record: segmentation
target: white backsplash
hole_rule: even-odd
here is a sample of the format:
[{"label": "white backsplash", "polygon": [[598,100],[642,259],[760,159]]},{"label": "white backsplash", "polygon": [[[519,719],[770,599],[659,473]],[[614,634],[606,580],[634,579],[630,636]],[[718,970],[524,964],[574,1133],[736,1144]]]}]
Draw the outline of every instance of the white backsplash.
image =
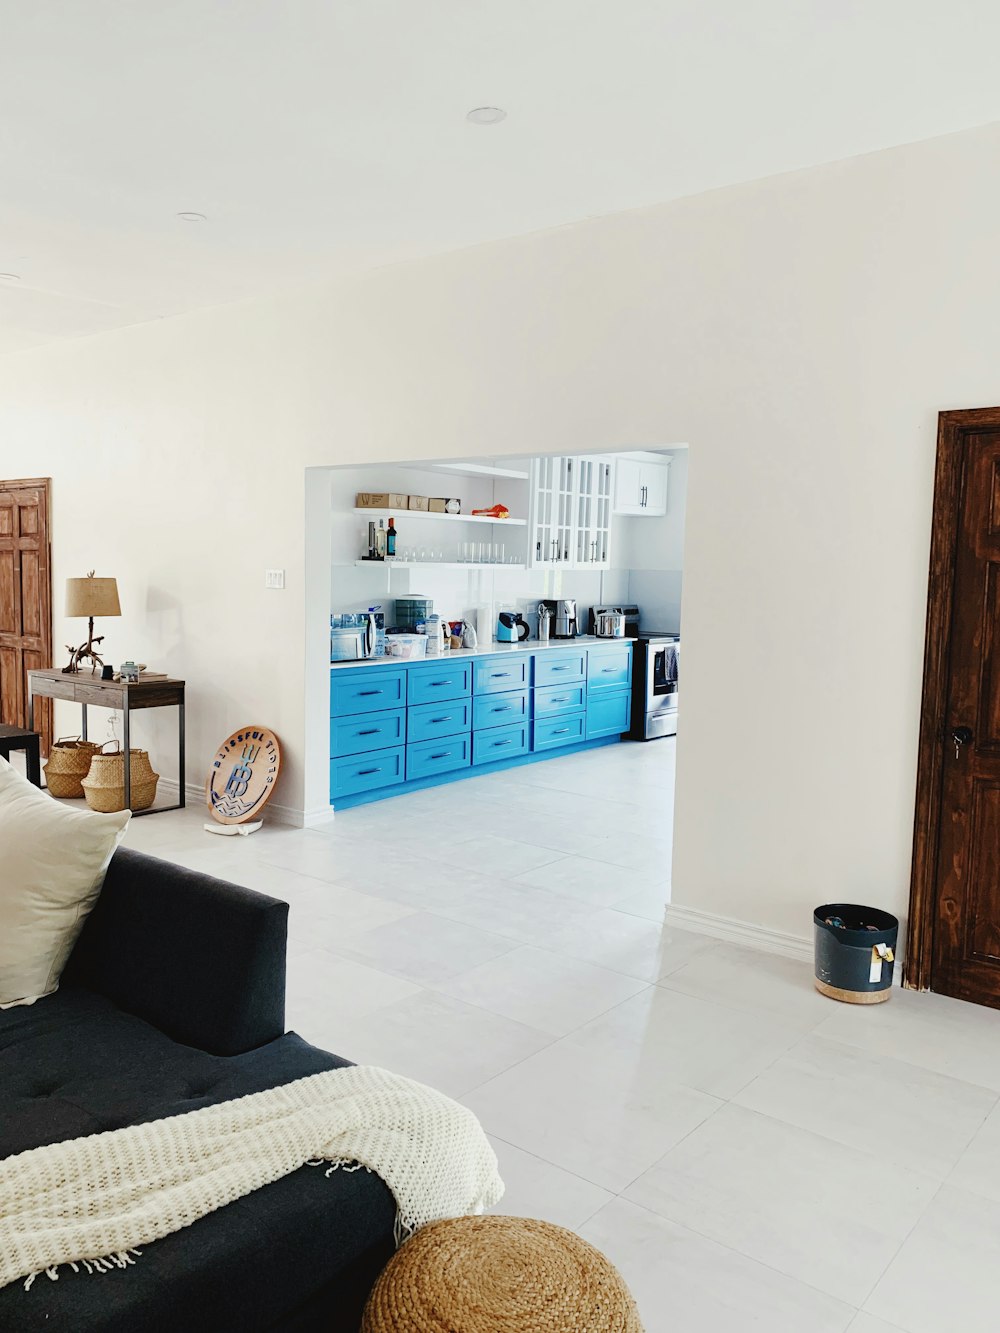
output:
[{"label": "white backsplash", "polygon": [[571,597],[577,599],[580,628],[586,630],[588,608],[594,605],[619,604],[629,600],[629,571],[554,571],[515,569],[499,566],[494,569],[468,571],[427,566],[417,569],[373,564],[359,567],[335,566],[331,572],[331,609],[339,612],[364,610],[380,604],[387,615],[387,624],[394,623],[391,604],[398,595],[420,595],[432,599],[435,611],[452,620],[471,618],[476,608],[484,603],[509,604],[524,615],[534,638],[537,633],[537,605],[542,598]]},{"label": "white backsplash", "polygon": [[683,576],[680,570],[633,570],[629,574],[629,601],[638,605],[641,613],[641,623],[645,628],[676,633],[680,631],[682,580]]}]

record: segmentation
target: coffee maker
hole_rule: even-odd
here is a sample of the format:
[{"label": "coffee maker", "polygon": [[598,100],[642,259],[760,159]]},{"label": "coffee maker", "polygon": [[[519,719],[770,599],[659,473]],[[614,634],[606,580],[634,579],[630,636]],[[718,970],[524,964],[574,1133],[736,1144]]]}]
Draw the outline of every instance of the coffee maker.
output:
[{"label": "coffee maker", "polygon": [[577,613],[577,604],[575,599],[544,599],[543,604],[548,607],[552,615],[552,637],[556,639],[570,639],[576,636],[578,632]]}]

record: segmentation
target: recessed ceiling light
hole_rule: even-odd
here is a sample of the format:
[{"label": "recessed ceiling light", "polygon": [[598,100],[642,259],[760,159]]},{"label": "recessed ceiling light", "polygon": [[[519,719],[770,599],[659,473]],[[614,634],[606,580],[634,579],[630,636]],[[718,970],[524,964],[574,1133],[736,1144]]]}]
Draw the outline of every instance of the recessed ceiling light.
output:
[{"label": "recessed ceiling light", "polygon": [[472,109],[467,114],[467,120],[477,125],[490,125],[498,123],[505,119],[507,115],[506,111],[498,107],[485,106]]},{"label": "recessed ceiling light", "polygon": [[177,217],[181,220],[192,223],[197,222],[202,222],[207,220],[207,215],[200,212],[192,211],[182,211],[177,213]]},{"label": "recessed ceiling light", "polygon": [[0,272],[0,281],[9,282],[16,282],[20,280],[20,275],[18,274],[6,272]]}]

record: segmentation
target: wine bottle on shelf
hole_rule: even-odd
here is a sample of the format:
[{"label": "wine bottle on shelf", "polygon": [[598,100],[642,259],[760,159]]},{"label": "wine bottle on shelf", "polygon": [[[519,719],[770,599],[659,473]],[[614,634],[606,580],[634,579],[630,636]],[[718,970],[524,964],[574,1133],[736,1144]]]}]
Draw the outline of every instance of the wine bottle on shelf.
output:
[{"label": "wine bottle on shelf", "polygon": [[384,524],[384,520],[379,519],[379,527],[376,536],[376,558],[380,560],[384,560],[386,555],[386,532]]},{"label": "wine bottle on shelf", "polygon": [[386,557],[393,558],[396,554],[396,541],[397,535],[394,523],[394,518],[390,517],[388,521],[388,530],[386,534]]}]

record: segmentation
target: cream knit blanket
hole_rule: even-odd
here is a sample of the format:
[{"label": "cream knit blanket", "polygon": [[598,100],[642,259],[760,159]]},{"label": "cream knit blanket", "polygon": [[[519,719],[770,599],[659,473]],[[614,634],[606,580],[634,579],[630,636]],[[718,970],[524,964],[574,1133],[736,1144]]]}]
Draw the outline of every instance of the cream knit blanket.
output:
[{"label": "cream knit blanket", "polygon": [[381,1176],[394,1195],[398,1208],[397,1235],[407,1235],[429,1221],[476,1212],[495,1205],[503,1193],[495,1155],[473,1113],[426,1086],[375,1067],[355,1066],[325,1072],[265,1091],[170,1118],[36,1148],[0,1161],[0,1286],[45,1271],[54,1279],[60,1264],[125,1267],[136,1248],[188,1226],[201,1217],[317,1159],[336,1165],[359,1163]]}]

